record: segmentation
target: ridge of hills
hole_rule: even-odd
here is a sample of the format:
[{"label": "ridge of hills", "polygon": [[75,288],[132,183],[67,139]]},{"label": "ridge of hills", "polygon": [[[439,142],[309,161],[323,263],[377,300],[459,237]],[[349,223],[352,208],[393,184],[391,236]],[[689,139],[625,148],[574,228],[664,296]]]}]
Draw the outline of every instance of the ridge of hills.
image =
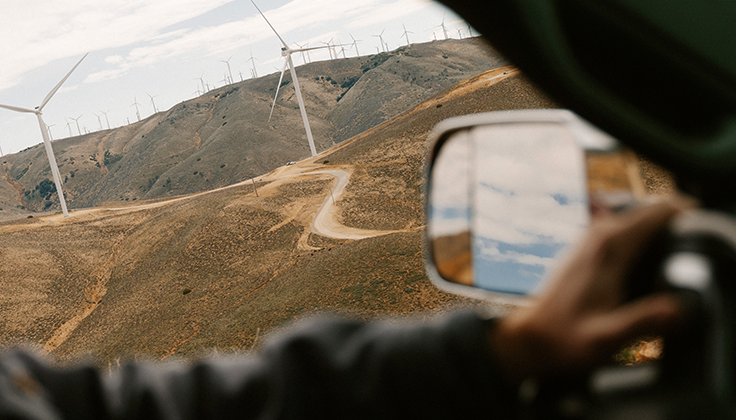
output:
[{"label": "ridge of hills", "polygon": [[[254,186],[250,182],[173,201],[152,200],[151,205],[118,209],[102,208],[72,213],[69,219],[56,215],[0,224],[0,326],[0,342],[7,344],[22,340],[38,343],[64,364],[92,354],[100,367],[114,366],[121,358],[141,356],[158,359],[196,356],[212,348],[222,351],[247,351],[258,347],[266,333],[292,321],[317,313],[345,311],[362,320],[385,315],[423,317],[447,308],[474,306],[477,302],[439,291],[426,278],[421,253],[421,172],[427,134],[436,123],[451,116],[502,109],[556,107],[511,66],[484,72],[444,89],[404,113],[320,155],[258,177]],[[335,179],[325,174],[303,174],[316,169],[339,169],[350,174],[350,181],[341,196],[335,197],[335,217],[343,226],[395,232],[360,240],[335,239],[316,234],[311,224],[316,212],[329,196]]]},{"label": "ridge of hills", "polygon": [[[290,161],[297,161],[310,155],[290,75],[285,75],[271,122],[268,117],[280,74],[272,74],[222,87],[126,126],[58,140],[53,144],[69,209],[87,208],[109,201],[133,201],[153,199],[210,190],[267,172]],[[382,54],[310,63],[299,66],[297,72],[318,151],[323,151],[384,122],[452,84],[483,71],[506,64],[498,54],[479,38],[419,43]],[[58,211],[60,207],[43,146],[39,144],[13,155],[4,156],[0,165],[3,180],[0,184],[0,220],[17,219],[36,212]]]}]

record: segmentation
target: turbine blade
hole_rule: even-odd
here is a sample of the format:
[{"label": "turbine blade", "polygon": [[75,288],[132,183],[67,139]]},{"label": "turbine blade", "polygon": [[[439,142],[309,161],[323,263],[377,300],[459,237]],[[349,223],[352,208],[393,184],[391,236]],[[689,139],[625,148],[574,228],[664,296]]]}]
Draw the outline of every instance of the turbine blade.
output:
[{"label": "turbine blade", "polygon": [[321,49],[329,48],[329,46],[323,46],[319,47],[313,47],[301,49],[296,50],[292,50],[292,52],[303,52],[310,51],[314,50]]},{"label": "turbine blade", "polygon": [[270,121],[273,113],[280,88],[286,68],[288,65],[288,60],[289,59],[285,60],[284,66],[281,72],[281,74],[277,87],[276,93],[273,102],[271,111],[269,117],[269,123]]},{"label": "turbine blade", "polygon": [[68,78],[73,72],[81,63],[86,57],[89,53],[86,53],[80,60],[54,88],[46,97],[38,108],[40,112],[49,101],[51,98]]},{"label": "turbine blade", "polygon": [[0,108],[4,108],[10,110],[18,112],[31,113],[35,113],[35,110],[33,110],[26,108],[12,106],[6,105],[1,105],[0,103]]},{"label": "turbine blade", "polygon": [[289,48],[287,44],[281,37],[265,16],[258,7],[255,3],[254,0],[251,0],[252,3],[256,8],[267,23],[269,26],[277,36],[287,50]]}]

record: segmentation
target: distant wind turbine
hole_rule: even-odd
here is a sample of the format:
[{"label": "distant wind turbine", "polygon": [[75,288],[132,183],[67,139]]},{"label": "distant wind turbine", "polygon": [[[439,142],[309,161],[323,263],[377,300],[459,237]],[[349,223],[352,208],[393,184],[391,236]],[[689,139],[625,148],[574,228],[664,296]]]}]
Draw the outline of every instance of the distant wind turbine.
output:
[{"label": "distant wind turbine", "polygon": [[71,123],[65,118],[66,124],[66,128],[68,128],[69,132],[69,137],[72,137],[73,135],[71,127]]},{"label": "distant wind turbine", "polygon": [[303,49],[291,49],[288,45],[278,33],[258,7],[253,0],[250,0],[267,23],[271,28],[284,46],[281,53],[285,60],[275,95],[269,120],[271,119],[285,71],[287,66],[289,67],[297,99],[300,109],[312,156],[317,156],[315,145],[301,93],[297,76],[291,55],[295,52],[307,51],[325,48],[323,47],[315,47]]},{"label": "distant wind turbine", "polygon": [[66,218],[68,214],[65,198],[63,193],[61,179],[60,175],[49,136],[46,129],[42,116],[43,109],[54,95],[77,67],[78,67],[87,55],[86,53],[79,61],[51,91],[43,100],[37,108],[31,109],[5,105],[0,105],[0,107],[13,111],[27,113],[32,113],[36,115],[38,120],[51,170],[54,180],[63,214]]},{"label": "distant wind turbine", "polygon": [[195,78],[196,81],[197,79],[201,81],[203,93],[204,93],[208,92],[205,89],[205,83],[203,78],[204,74],[204,72],[199,78]]},{"label": "distant wind turbine", "polygon": [[110,129],[110,127],[109,120],[107,114],[111,111],[107,110],[109,111],[100,111],[101,113],[105,115],[107,126],[108,129]]},{"label": "distant wind turbine", "polygon": [[98,119],[99,126],[99,130],[103,130],[103,128],[101,120],[101,115],[95,114],[93,112],[93,116],[94,114]]},{"label": "distant wind turbine", "polygon": [[252,50],[251,50],[250,54],[251,58],[245,62],[250,61],[252,62],[253,70],[252,68],[253,72],[254,78],[258,78],[257,73],[255,65],[255,59],[252,54]]},{"label": "distant wind turbine", "polygon": [[136,111],[136,115],[139,123],[141,120],[140,114],[138,106],[142,105],[138,103],[137,100],[136,96],[134,96],[134,103],[130,106],[135,107]]},{"label": "distant wind turbine", "polygon": [[325,44],[330,56],[330,59],[334,59],[337,58],[333,56],[332,45],[331,43],[333,39],[328,40],[330,41],[320,43]]},{"label": "distant wind turbine", "polygon": [[158,111],[157,108],[155,104],[154,98],[158,96],[159,95],[155,95],[153,96],[147,93],[147,94],[150,98],[152,105],[152,106],[154,110],[154,114],[159,112]]},{"label": "distant wind turbine", "polygon": [[460,28],[457,28],[458,33],[459,37],[459,39],[463,39],[462,35],[461,30]]},{"label": "distant wind turbine", "polygon": [[358,42],[363,42],[359,40],[356,40],[350,33],[350,36],[353,41],[352,48],[354,48],[356,52],[356,54],[359,58],[360,54],[358,48]]},{"label": "distant wind turbine", "polygon": [[385,29],[378,35],[373,35],[373,37],[378,37],[380,41],[381,45],[381,47],[383,50],[383,52],[386,52],[385,45],[385,43],[382,37],[385,31]]},{"label": "distant wind turbine", "polygon": [[[296,43],[295,44],[303,51],[300,51],[301,56],[303,61],[303,64],[307,64],[307,60],[306,60],[304,48],[308,47],[309,43],[308,41],[307,43],[303,45]],[[307,53],[308,55],[308,51],[306,51]]]},{"label": "distant wind turbine", "polygon": [[230,84],[232,84],[234,79],[233,80],[230,64],[229,62],[232,58],[232,56],[226,60],[222,60],[220,61],[226,63],[228,69],[228,73],[230,78]]},{"label": "distant wind turbine", "polygon": [[[344,45],[345,47],[345,45],[341,43],[341,42],[338,37],[336,48],[338,46],[341,48],[340,53],[342,53],[343,57],[343,58],[347,58],[346,55]],[[338,55],[337,53],[336,51],[336,55]]]},{"label": "distant wind turbine", "polygon": [[413,33],[413,32],[407,30],[404,24],[402,24],[402,25],[404,29],[404,33],[399,38],[404,37],[406,38],[407,46],[410,46],[411,44],[408,35],[410,33],[414,34]]},{"label": "distant wind turbine", "polygon": [[[445,40],[448,40],[449,38],[448,32],[446,27],[445,24],[445,16],[443,15],[442,23],[439,25],[431,29],[442,28],[444,35]],[[436,40],[436,35],[435,38]]]},{"label": "distant wind turbine", "polygon": [[80,116],[76,118],[70,117],[70,119],[74,120],[77,126],[79,135],[81,136],[82,134],[81,129],[79,125],[78,120],[81,119],[82,115],[80,115]]}]

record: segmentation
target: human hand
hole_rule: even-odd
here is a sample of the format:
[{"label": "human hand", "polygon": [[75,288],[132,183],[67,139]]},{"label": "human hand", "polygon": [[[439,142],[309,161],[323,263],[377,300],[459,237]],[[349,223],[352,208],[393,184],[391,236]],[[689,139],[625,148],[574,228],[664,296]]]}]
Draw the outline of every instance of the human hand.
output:
[{"label": "human hand", "polygon": [[587,370],[608,359],[615,350],[627,342],[644,334],[662,333],[678,324],[681,311],[678,301],[669,294],[655,294],[625,303],[627,276],[636,258],[677,213],[689,205],[683,200],[673,200],[614,214],[605,214],[593,220],[584,240],[570,255],[554,276],[549,286],[532,306],[518,309],[499,322],[491,336],[491,342],[508,380],[517,383],[528,377],[542,378],[551,376],[576,374]]}]

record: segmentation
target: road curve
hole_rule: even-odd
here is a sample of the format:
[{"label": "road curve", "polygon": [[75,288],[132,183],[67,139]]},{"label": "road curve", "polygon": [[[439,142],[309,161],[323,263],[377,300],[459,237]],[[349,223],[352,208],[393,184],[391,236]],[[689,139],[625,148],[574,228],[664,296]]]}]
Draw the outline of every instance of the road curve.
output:
[{"label": "road curve", "polygon": [[336,182],[331,191],[331,194],[326,197],[322,205],[314,217],[311,226],[313,232],[322,236],[338,239],[346,239],[357,240],[399,232],[394,231],[366,230],[344,226],[336,219],[337,209],[335,203],[343,193],[345,188],[349,182],[350,175],[346,172],[339,169],[334,170],[323,170],[305,173],[299,175],[306,175],[327,174],[335,177]]}]

